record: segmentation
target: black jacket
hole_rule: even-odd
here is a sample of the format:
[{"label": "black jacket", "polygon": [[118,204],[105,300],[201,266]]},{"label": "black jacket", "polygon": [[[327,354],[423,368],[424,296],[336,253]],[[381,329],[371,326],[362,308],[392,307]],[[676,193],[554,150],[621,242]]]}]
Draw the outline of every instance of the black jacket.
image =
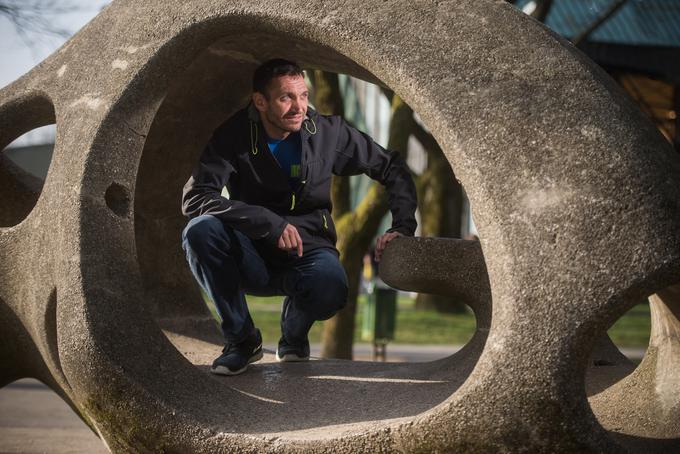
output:
[{"label": "black jacket", "polygon": [[[331,214],[332,209],[330,194],[331,175],[355,175],[363,173],[385,185],[389,195],[389,206],[393,216],[392,228],[388,229],[411,237],[415,231],[416,192],[409,170],[397,153],[387,151],[378,145],[368,136],[351,127],[339,116],[323,116],[310,109],[301,129],[301,182],[297,188],[291,188],[287,177],[268,148],[263,127],[256,109],[251,105],[235,114],[215,131],[183,189],[182,212],[190,218],[209,213],[254,240],[259,249],[270,249],[271,254],[284,254],[275,247],[287,223],[294,225],[302,238],[304,251],[322,247],[335,249],[336,233]],[[221,192],[225,184],[229,192],[229,199],[222,197]]]}]

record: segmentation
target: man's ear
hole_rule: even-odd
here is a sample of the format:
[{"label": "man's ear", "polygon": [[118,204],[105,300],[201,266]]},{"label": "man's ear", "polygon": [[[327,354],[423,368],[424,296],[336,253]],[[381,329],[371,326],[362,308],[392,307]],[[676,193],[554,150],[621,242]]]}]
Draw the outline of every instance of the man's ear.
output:
[{"label": "man's ear", "polygon": [[263,112],[267,110],[267,103],[268,103],[265,97],[262,93],[256,92],[254,92],[252,96],[253,105],[254,104],[258,111]]}]

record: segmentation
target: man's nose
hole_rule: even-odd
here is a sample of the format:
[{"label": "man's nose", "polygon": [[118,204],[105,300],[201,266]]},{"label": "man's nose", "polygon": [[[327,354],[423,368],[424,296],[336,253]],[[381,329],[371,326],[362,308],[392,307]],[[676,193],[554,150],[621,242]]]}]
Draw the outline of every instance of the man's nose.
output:
[{"label": "man's nose", "polygon": [[296,98],[293,98],[292,101],[291,110],[294,110],[292,111],[297,112],[301,110],[302,109],[300,100]]}]

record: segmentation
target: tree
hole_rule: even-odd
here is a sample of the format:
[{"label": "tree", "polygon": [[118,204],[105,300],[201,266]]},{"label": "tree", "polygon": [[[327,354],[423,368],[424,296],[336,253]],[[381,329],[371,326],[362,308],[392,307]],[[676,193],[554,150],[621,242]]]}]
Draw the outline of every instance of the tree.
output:
[{"label": "tree", "polygon": [[[463,203],[463,191],[454,174],[448,161],[439,145],[431,134],[421,125],[412,118],[409,132],[423,147],[427,154],[427,166],[424,172],[416,178],[416,186],[418,194],[420,218],[420,235],[426,237],[446,237],[461,238],[461,214]],[[454,313],[466,312],[466,305],[448,296],[420,293],[416,297],[416,310],[435,310],[439,312]],[[391,101],[394,95],[391,90],[384,89],[383,93]]]},{"label": "tree", "polygon": [[[351,359],[358,296],[364,255],[369,249],[383,218],[388,211],[386,190],[379,184],[374,182],[353,212],[350,201],[350,183],[348,177],[333,177],[331,194],[338,238],[337,247],[341,254],[340,259],[347,274],[349,287],[347,307],[325,323],[322,338],[322,357],[337,358]],[[462,188],[455,178],[450,166],[437,142],[423,126],[416,122],[411,108],[397,95],[390,90],[383,88],[383,93],[391,104],[390,133],[388,141],[388,148],[399,152],[403,158],[407,157],[409,138],[413,136],[421,143],[428,154],[428,167],[420,177],[415,178],[418,191],[422,234],[428,236],[447,236],[460,237],[460,213],[462,206]],[[315,106],[320,113],[340,115],[344,114],[344,105],[339,86],[337,74],[320,71],[315,71],[312,78],[315,94]],[[420,306],[448,312],[465,310],[465,305],[446,297],[422,294],[418,296]]]},{"label": "tree", "polygon": [[[463,205],[463,195],[462,186],[458,183],[449,163],[435,139],[418,123],[414,128],[414,136],[422,145],[427,153],[428,162],[425,170],[416,180],[421,221],[421,236],[430,237],[446,237],[461,238],[461,213]],[[466,306],[461,302],[446,296],[421,293],[416,297],[416,309],[423,310],[435,310],[439,312],[455,313],[466,312]]]},{"label": "tree", "polygon": [[[325,322],[322,338],[322,357],[351,359],[356,310],[363,258],[377,232],[383,218],[388,211],[386,190],[379,183],[372,183],[368,191],[355,210],[351,211],[349,178],[345,177],[334,177],[331,191],[334,218],[338,237],[337,247],[340,253],[340,259],[348,278],[349,289],[347,306],[332,318]],[[319,112],[325,114],[343,114],[344,109],[339,87],[337,74],[320,71],[314,71],[313,82],[315,90],[315,105]],[[409,137],[414,124],[412,111],[398,96],[392,98],[392,110],[388,148],[399,152],[405,157]]]},{"label": "tree", "polygon": [[57,25],[50,19],[55,16],[80,11],[80,7],[69,1],[43,0],[0,0],[0,16],[8,20],[13,26],[22,41],[30,48],[34,48],[37,43],[36,37],[48,36],[65,39],[71,36],[72,31]]}]

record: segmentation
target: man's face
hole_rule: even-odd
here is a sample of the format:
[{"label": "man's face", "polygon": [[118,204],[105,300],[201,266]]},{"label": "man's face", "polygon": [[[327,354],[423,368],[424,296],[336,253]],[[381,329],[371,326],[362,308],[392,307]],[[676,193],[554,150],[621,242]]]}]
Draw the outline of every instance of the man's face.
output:
[{"label": "man's face", "polygon": [[308,90],[303,76],[280,76],[271,80],[267,88],[269,99],[257,92],[253,94],[253,101],[260,114],[268,134],[278,137],[285,137],[289,133],[299,131],[307,111],[308,101]]}]

